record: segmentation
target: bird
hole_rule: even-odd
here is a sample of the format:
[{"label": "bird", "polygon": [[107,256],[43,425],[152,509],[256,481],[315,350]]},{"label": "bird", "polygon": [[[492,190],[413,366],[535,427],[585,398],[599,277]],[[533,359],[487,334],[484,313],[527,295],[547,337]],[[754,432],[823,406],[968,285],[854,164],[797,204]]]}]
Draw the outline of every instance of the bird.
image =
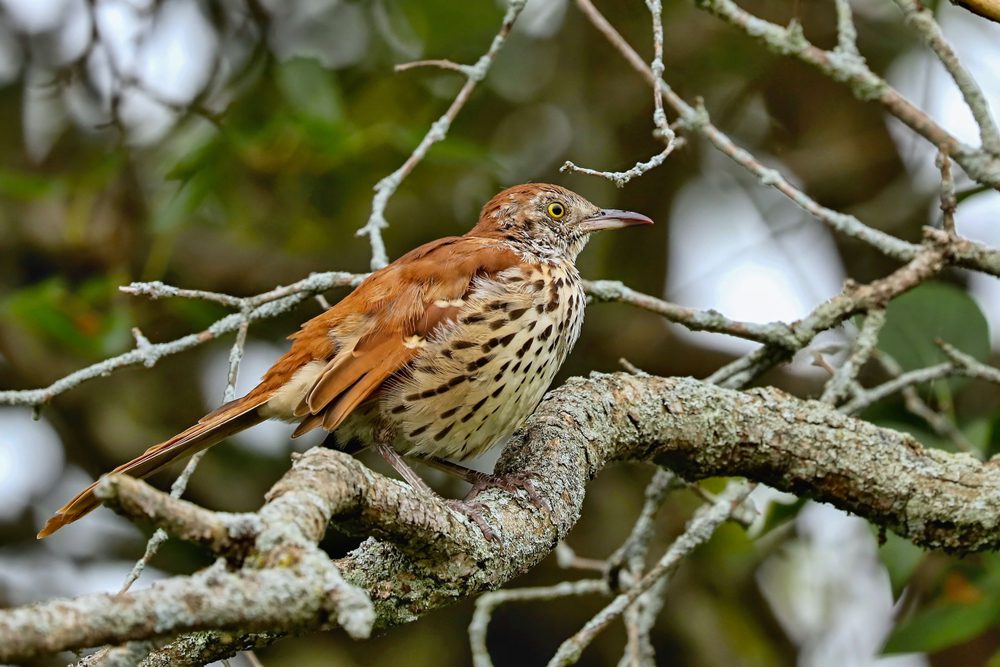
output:
[{"label": "bird", "polygon": [[[180,458],[192,455],[264,420],[277,419],[297,423],[292,438],[320,428],[335,434],[336,441],[353,452],[372,447],[409,483],[422,492],[433,493],[402,457],[415,457],[476,484],[498,480],[455,463],[478,456],[507,439],[534,410],[579,337],[587,298],[575,260],[593,232],[653,223],[650,218],[635,212],[601,208],[569,189],[554,184],[532,183],[509,187],[491,198],[482,209],[477,224],[463,236],[450,236],[426,243],[369,275],[351,293],[290,335],[291,345],[251,391],[203,416],[197,423],[111,471],[142,479]],[[100,505],[93,483],[59,509],[41,528],[40,539],[79,519]],[[469,513],[486,533],[488,529],[473,509]]]}]

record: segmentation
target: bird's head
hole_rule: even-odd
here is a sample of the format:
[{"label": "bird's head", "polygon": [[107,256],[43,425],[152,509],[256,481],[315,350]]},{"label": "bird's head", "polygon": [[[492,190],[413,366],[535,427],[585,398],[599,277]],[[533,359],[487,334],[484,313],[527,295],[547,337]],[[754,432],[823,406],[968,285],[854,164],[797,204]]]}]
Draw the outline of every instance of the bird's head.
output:
[{"label": "bird's head", "polygon": [[602,209],[578,194],[557,185],[536,183],[515,186],[498,193],[483,207],[478,223],[469,235],[497,237],[507,240],[520,252],[536,256],[541,259],[550,258],[574,260],[593,232],[630,226],[652,224],[652,220],[641,214],[613,209]]}]

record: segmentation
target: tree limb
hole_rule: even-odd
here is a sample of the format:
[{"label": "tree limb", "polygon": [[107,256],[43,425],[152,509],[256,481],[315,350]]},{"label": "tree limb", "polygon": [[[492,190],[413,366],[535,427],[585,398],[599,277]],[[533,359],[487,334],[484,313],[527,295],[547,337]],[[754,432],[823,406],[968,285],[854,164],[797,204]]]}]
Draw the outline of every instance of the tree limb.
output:
[{"label": "tree limb", "polygon": [[[823,403],[799,400],[772,388],[737,392],[690,379],[614,374],[574,379],[550,395],[515,437],[496,466],[499,475],[525,471],[541,481],[535,487],[553,510],[545,517],[528,499],[498,488],[487,489],[477,499],[499,538],[489,542],[468,521],[402,484],[373,473],[342,453],[316,447],[300,457],[275,488],[260,515],[264,527],[254,545],[261,558],[250,557],[239,571],[223,571],[219,566],[191,576],[174,577],[146,590],[117,596],[92,595],[0,612],[0,661],[19,661],[47,652],[136,639],[152,639],[204,627],[243,635],[263,630],[291,634],[334,625],[329,590],[317,576],[332,562],[306,547],[322,537],[326,517],[353,521],[394,533],[396,541],[370,539],[335,564],[347,584],[367,592],[374,609],[373,628],[383,628],[413,621],[428,612],[477,593],[499,587],[545,558],[578,520],[587,482],[608,465],[622,461],[655,461],[691,478],[721,475],[742,476],[849,510],[927,547],[963,552],[1000,548],[1000,467],[968,457],[924,448],[910,436],[842,415]],[[451,556],[407,548],[403,535],[432,536]],[[242,644],[234,640],[232,648],[219,641],[211,659],[229,656]]]}]

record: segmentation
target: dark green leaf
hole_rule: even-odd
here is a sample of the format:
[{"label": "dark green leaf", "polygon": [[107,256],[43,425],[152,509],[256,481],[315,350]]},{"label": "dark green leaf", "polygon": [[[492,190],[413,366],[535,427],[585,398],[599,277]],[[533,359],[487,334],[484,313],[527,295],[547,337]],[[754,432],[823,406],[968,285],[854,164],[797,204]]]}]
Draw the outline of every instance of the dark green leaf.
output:
[{"label": "dark green leaf", "polygon": [[970,640],[993,626],[1000,617],[1000,598],[992,596],[972,604],[947,604],[930,608],[922,611],[897,626],[890,635],[883,649],[884,653],[932,652]]}]

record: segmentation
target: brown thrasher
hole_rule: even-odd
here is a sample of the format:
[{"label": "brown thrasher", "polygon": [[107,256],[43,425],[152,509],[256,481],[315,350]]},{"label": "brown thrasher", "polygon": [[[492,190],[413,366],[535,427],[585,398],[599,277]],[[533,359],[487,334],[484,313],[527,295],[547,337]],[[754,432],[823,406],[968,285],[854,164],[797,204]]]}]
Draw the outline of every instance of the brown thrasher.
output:
[{"label": "brown thrasher", "polygon": [[[463,236],[442,238],[419,247],[371,275],[343,300],[308,322],[290,337],[293,343],[250,392],[201,418],[198,423],[112,471],[142,478],[183,456],[193,454],[268,418],[299,422],[293,438],[319,427],[337,433],[340,442],[376,448],[412,486],[430,491],[399,455],[412,455],[476,483],[493,479],[443,459],[466,459],[480,454],[508,436],[533,411],[577,339],[584,318],[585,296],[574,261],[592,232],[653,222],[645,216],[627,211],[601,209],[578,194],[553,184],[527,184],[506,189],[487,202],[475,227]],[[43,538],[99,506],[94,483],[58,510],[37,535]]]}]

